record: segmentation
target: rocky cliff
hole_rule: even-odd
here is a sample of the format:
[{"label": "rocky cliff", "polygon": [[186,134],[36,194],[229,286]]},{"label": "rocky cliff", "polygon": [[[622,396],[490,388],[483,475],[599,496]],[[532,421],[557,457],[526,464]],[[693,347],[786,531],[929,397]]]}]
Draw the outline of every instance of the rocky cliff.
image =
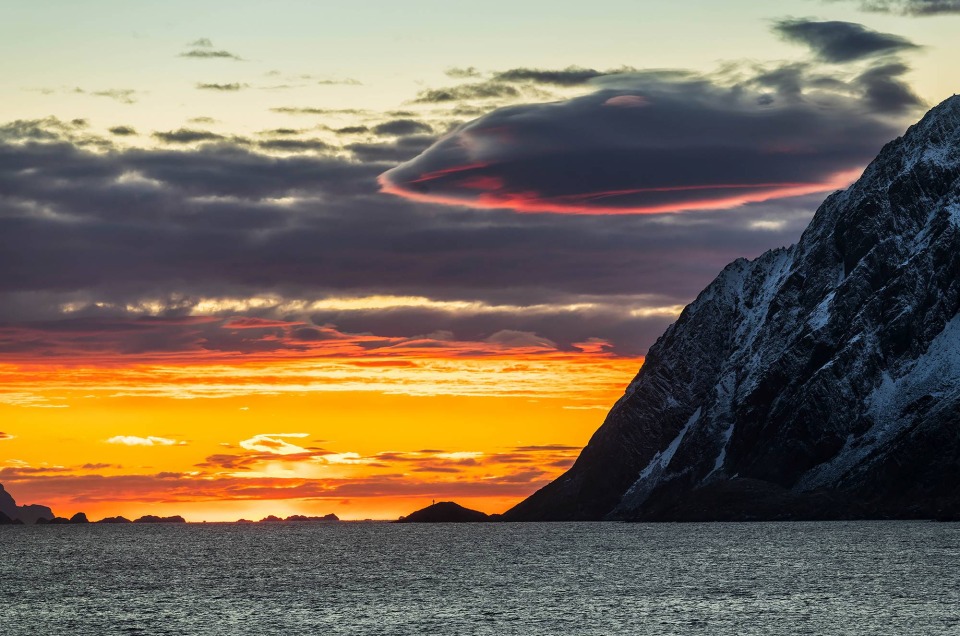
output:
[{"label": "rocky cliff", "polygon": [[960,97],[953,97],[933,109],[903,136],[888,144],[855,184],[826,198],[797,244],[728,265],[651,348],[645,363],[569,471],[505,514],[507,520],[637,519],[655,520],[939,517],[960,511],[960,142]]}]

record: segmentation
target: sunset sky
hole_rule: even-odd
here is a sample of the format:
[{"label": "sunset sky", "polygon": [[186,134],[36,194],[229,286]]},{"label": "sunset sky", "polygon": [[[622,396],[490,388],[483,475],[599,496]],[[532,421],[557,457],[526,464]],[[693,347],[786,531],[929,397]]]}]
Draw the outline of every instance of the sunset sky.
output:
[{"label": "sunset sky", "polygon": [[192,521],[335,513],[343,519],[394,518],[440,499],[499,513],[564,472],[638,370],[650,345],[727,262],[795,242],[826,194],[852,182],[883,144],[960,86],[960,2],[953,0],[632,1],[342,2],[98,2],[10,3],[0,24],[2,118],[0,122],[0,481],[19,502],[49,504],[59,515],[182,515]]}]

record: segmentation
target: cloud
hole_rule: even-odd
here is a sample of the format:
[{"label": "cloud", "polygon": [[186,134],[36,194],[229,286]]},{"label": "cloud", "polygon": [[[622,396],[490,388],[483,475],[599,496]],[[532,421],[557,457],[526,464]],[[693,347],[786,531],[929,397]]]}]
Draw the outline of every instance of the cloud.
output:
[{"label": "cloud", "polygon": [[855,78],[852,82],[863,91],[864,100],[874,109],[879,112],[897,114],[914,112],[921,101],[914,91],[900,78],[909,71],[909,67],[898,61],[892,61],[869,68]]},{"label": "cloud", "polygon": [[[738,64],[709,75],[678,71],[601,74],[586,81],[593,94],[549,105],[524,105],[496,111],[451,132],[464,145],[454,149],[433,134],[407,134],[417,123],[378,139],[373,129],[407,119],[440,130],[444,124],[420,114],[286,106],[274,112],[316,117],[317,128],[280,128],[247,138],[190,127],[141,135],[145,147],[131,147],[130,140],[100,139],[78,123],[48,118],[0,125],[0,272],[0,357],[12,363],[107,361],[119,365],[226,361],[324,359],[325,390],[338,390],[353,381],[389,391],[544,391],[551,360],[578,358],[607,365],[605,355],[625,357],[605,369],[602,383],[631,367],[682,308],[728,261],[796,240],[823,196],[801,192],[838,186],[899,132],[917,101],[903,81],[907,65],[889,55],[845,67],[809,60],[787,64]],[[544,203],[568,211],[690,206],[705,208],[676,215],[518,214]],[[377,179],[385,170],[410,159],[426,180],[403,186],[405,198],[379,193]],[[43,407],[66,406],[1,383],[0,402]],[[143,390],[172,396],[215,391],[201,382],[190,388],[144,383]],[[464,359],[485,361],[468,385],[454,380],[464,367],[442,365]],[[664,191],[593,197],[599,191],[636,186],[636,178]],[[522,358],[529,387],[513,382],[523,374],[512,366],[493,372],[497,356]],[[542,85],[513,68],[518,92]],[[462,153],[482,154],[492,166],[470,168]],[[229,391],[239,390],[242,379],[231,376]],[[731,209],[730,202],[766,198]],[[438,367],[449,379],[434,385]],[[465,105],[437,102],[453,112]],[[502,198],[503,192],[534,196]]]},{"label": "cloud", "polygon": [[10,440],[15,439],[14,435],[10,434],[0,431],[0,441]]},{"label": "cloud", "polygon": [[[234,475],[261,475],[281,462],[290,475],[304,475],[304,470],[296,471],[294,465],[320,472],[324,466],[354,467],[363,466],[367,471],[379,469],[406,474],[425,473],[457,475],[480,474],[485,479],[497,479],[513,482],[541,477],[545,473],[540,467],[549,466],[557,468],[567,468],[579,453],[580,448],[564,445],[550,445],[516,447],[493,452],[467,451],[447,451],[435,449],[415,451],[384,451],[365,456],[355,452],[334,452],[302,449],[281,453],[258,448],[255,453],[239,454],[221,454],[208,456],[197,468],[234,471]],[[315,472],[318,477],[323,473]]]},{"label": "cloud", "polygon": [[311,107],[275,107],[270,109],[271,112],[292,115],[364,115],[369,114],[368,111],[361,109],[335,109]]},{"label": "cloud", "polygon": [[552,69],[516,68],[495,73],[492,78],[496,81],[507,82],[529,82],[562,86],[575,86],[585,84],[598,77],[637,72],[635,68],[627,67],[604,71],[599,71],[591,69],[572,66],[565,69],[556,70]]},{"label": "cloud", "polygon": [[181,144],[194,143],[200,141],[212,141],[224,139],[224,136],[208,131],[182,128],[174,131],[159,132],[154,132],[152,136],[163,142]]},{"label": "cloud", "polygon": [[[560,471],[530,470],[514,470],[477,479],[455,476],[443,480],[432,477],[415,478],[410,474],[388,474],[358,475],[342,478],[257,477],[183,472],[163,472],[151,474],[102,475],[98,474],[21,474],[0,468],[0,476],[8,485],[16,483],[18,498],[65,505],[145,503],[171,504],[193,502],[290,500],[302,499],[340,501],[353,498],[402,497],[429,497],[459,499],[478,497],[522,497],[545,484]],[[63,493],[70,493],[68,500]]]},{"label": "cloud", "polygon": [[295,455],[309,452],[307,449],[285,441],[288,438],[296,439],[309,437],[309,433],[272,433],[268,434],[258,434],[249,439],[245,440],[239,442],[239,446],[246,450],[275,455]]},{"label": "cloud", "polygon": [[275,139],[258,142],[258,146],[263,149],[290,152],[325,152],[333,149],[332,145],[320,139],[315,138],[311,139]]},{"label": "cloud", "polygon": [[264,130],[259,132],[258,134],[264,136],[277,136],[284,137],[294,135],[298,135],[304,133],[305,129],[281,128],[274,128],[276,129]]},{"label": "cloud", "polygon": [[153,436],[144,437],[136,436],[119,435],[107,439],[106,442],[110,444],[116,444],[130,446],[169,446],[186,445],[186,442],[161,437]]},{"label": "cloud", "polygon": [[473,100],[484,100],[509,98],[516,99],[522,97],[522,92],[517,88],[506,82],[480,82],[436,89],[428,89],[420,92],[414,102],[419,103],[443,103]]},{"label": "cloud", "polygon": [[239,61],[243,61],[243,58],[231,52],[213,48],[213,42],[208,38],[201,38],[186,45],[192,47],[180,54],[180,57],[185,57],[197,59],[227,59]]},{"label": "cloud", "polygon": [[[534,212],[602,213],[654,213],[694,209],[714,209],[837,189],[852,179],[854,172],[874,156],[879,147],[900,130],[882,115],[917,107],[911,97],[882,94],[883,85],[902,86],[896,79],[902,68],[879,67],[839,87],[827,87],[799,76],[801,91],[779,89],[760,73],[728,86],[719,80],[693,74],[640,73],[610,81],[594,93],[564,102],[503,108],[457,129],[416,158],[381,175],[382,190],[417,201]],[[625,98],[642,107],[618,108]]]},{"label": "cloud", "polygon": [[449,77],[456,79],[464,79],[481,77],[482,73],[475,67],[472,66],[468,67],[452,67],[445,70],[445,74]]},{"label": "cloud", "polygon": [[137,131],[133,128],[129,126],[122,126],[115,126],[108,129],[110,133],[119,136],[132,136],[137,134]]},{"label": "cloud", "polygon": [[[0,344],[5,356],[83,356],[106,350],[130,357],[165,351],[284,349],[295,345],[294,338],[277,340],[265,336],[231,337],[213,324],[173,320],[202,313],[306,321],[302,334],[317,334],[316,325],[334,324],[342,332],[406,338],[446,329],[462,340],[479,341],[503,330],[533,333],[565,349],[594,336],[611,342],[618,354],[640,354],[676,315],[649,310],[686,303],[730,260],[795,240],[818,204],[818,195],[746,206],[734,213],[690,212],[668,223],[655,216],[613,218],[543,215],[520,218],[510,210],[449,210],[376,194],[376,178],[387,161],[413,157],[434,140],[402,137],[391,143],[353,146],[353,158],[323,154],[267,155],[251,142],[239,147],[229,139],[176,135],[172,139],[219,142],[193,147],[119,148],[107,153],[87,151],[63,139],[77,133],[71,124],[58,121],[0,125],[11,141],[0,145],[0,267],[10,275],[0,278]],[[422,298],[425,302],[313,303],[328,298],[377,296]]]},{"label": "cloud", "polygon": [[955,13],[960,13],[960,0],[859,0],[861,9],[872,12],[889,13],[912,16],[930,16]]},{"label": "cloud", "polygon": [[338,134],[362,134],[370,132],[370,127],[363,125],[358,125],[356,126],[348,126],[335,129],[333,130]]},{"label": "cloud", "polygon": [[344,148],[352,153],[361,161],[370,163],[383,162],[396,163],[408,160],[422,152],[435,142],[435,136],[415,135],[410,135],[385,143],[376,143],[362,142],[347,144]]},{"label": "cloud", "polygon": [[317,80],[317,85],[336,85],[355,86],[359,86],[363,85],[362,82],[352,78],[345,78],[341,79],[325,79]]},{"label": "cloud", "polygon": [[375,134],[382,135],[405,136],[417,134],[430,134],[434,131],[431,126],[423,122],[411,119],[394,119],[396,120],[387,121],[377,125],[372,129]]},{"label": "cloud", "polygon": [[75,141],[78,130],[84,127],[79,120],[67,122],[51,116],[42,119],[26,120],[17,120],[0,125],[0,141],[10,142],[30,140],[35,141]]},{"label": "cloud", "polygon": [[95,96],[106,97],[125,104],[133,104],[137,101],[136,96],[139,92],[131,89],[109,89],[107,90],[93,91],[89,93]]},{"label": "cloud", "polygon": [[236,92],[249,87],[249,84],[237,83],[197,83],[196,88],[200,90],[209,90],[225,92]]},{"label": "cloud", "polygon": [[831,63],[843,63],[913,50],[920,48],[907,39],[898,35],[873,31],[860,24],[838,21],[816,21],[808,19],[785,19],[776,22],[774,28],[777,33],[787,40],[803,44],[809,47],[818,58]]},{"label": "cloud", "polygon": [[235,54],[225,50],[213,50],[207,47],[210,45],[204,45],[205,48],[196,48],[180,53],[179,57],[199,59],[231,59],[237,61],[243,61],[243,58]]}]

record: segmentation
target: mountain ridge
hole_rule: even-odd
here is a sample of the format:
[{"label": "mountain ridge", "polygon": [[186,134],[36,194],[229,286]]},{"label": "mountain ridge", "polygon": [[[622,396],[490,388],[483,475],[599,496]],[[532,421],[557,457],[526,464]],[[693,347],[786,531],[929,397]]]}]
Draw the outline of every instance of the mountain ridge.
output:
[{"label": "mountain ridge", "polygon": [[960,508],[960,442],[955,428],[960,422],[960,181],[960,98],[953,96],[931,110],[903,135],[885,146],[856,183],[827,197],[796,244],[768,251],[754,260],[738,259],[726,266],[652,346],[644,364],[572,467],[565,474],[504,514],[505,520],[846,518],[935,516]]}]

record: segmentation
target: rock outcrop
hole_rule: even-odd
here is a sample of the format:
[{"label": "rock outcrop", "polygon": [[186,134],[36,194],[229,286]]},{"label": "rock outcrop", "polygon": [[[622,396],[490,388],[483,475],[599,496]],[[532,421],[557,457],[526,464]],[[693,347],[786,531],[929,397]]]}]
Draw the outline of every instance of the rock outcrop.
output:
[{"label": "rock outcrop", "polygon": [[52,520],[55,516],[50,507],[39,505],[26,505],[18,506],[15,500],[4,488],[0,483],[0,513],[5,515],[13,521],[20,521],[25,524],[33,525],[40,519]]}]

